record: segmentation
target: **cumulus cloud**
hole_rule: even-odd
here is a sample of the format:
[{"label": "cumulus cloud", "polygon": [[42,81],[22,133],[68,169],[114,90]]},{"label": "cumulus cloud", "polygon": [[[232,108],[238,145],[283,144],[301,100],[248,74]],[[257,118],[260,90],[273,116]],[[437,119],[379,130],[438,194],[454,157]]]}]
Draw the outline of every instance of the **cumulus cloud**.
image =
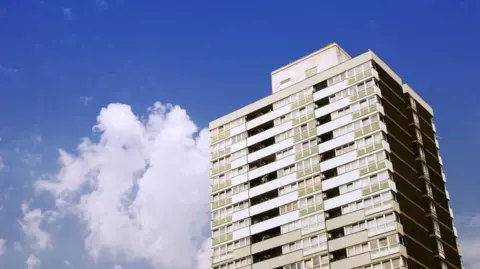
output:
[{"label": "cumulus cloud", "polygon": [[49,192],[54,198],[60,214],[74,214],[86,228],[85,248],[95,260],[108,258],[126,262],[139,261],[150,261],[155,268],[190,268],[199,267],[206,258],[205,250],[209,243],[203,232],[208,225],[209,181],[209,136],[207,130],[200,130],[192,121],[184,110],[177,106],[156,103],[149,109],[147,117],[139,117],[134,114],[130,106],[122,104],[111,104],[101,110],[93,129],[99,135],[98,142],[85,138],[78,146],[76,152],[70,153],[64,150],[59,150],[59,162],[62,168],[52,178],[39,180],[36,185],[37,189]]},{"label": "cumulus cloud", "polygon": [[51,235],[43,229],[43,226],[47,224],[52,222],[55,218],[55,212],[49,212],[43,213],[41,209],[36,209],[30,210],[27,202],[23,202],[21,206],[23,214],[23,219],[19,222],[21,229],[24,234],[26,238],[28,247],[35,251],[40,251],[47,248],[51,246],[50,242],[51,240]]},{"label": "cumulus cloud", "polygon": [[4,169],[5,167],[4,160],[3,162],[3,158],[4,157],[0,156],[0,170]]},{"label": "cumulus cloud", "polygon": [[467,268],[480,268],[480,257],[478,254],[478,249],[480,249],[480,214],[475,214],[460,215],[455,221],[458,226],[459,230],[459,243],[461,250],[462,258]]},{"label": "cumulus cloud", "polygon": [[1,257],[4,253],[5,255],[6,249],[6,242],[8,241],[4,240],[6,239],[0,238],[0,255]]},{"label": "cumulus cloud", "polygon": [[32,254],[27,258],[26,263],[28,269],[34,269],[39,268],[39,267],[41,263],[37,256],[33,254]]}]

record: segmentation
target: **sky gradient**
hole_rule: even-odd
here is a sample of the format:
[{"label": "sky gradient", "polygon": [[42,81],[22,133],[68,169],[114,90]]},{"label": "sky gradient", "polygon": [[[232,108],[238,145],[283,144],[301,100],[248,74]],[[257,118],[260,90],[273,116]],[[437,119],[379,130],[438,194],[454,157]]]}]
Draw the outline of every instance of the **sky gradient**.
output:
[{"label": "sky gradient", "polygon": [[[480,248],[480,215],[478,189],[479,139],[480,94],[476,89],[476,81],[480,73],[480,2],[471,0],[459,1],[433,0],[349,2],[340,4],[333,1],[239,1],[25,0],[0,0],[0,268],[96,268],[100,269],[200,268],[205,257],[202,248],[208,235],[208,139],[204,129],[210,121],[270,94],[270,72],[331,42],[336,42],[353,56],[372,49],[433,107],[448,186],[467,268],[480,268],[480,259],[474,251]],[[172,233],[158,233],[158,226]],[[203,165],[184,165],[185,160]]]}]

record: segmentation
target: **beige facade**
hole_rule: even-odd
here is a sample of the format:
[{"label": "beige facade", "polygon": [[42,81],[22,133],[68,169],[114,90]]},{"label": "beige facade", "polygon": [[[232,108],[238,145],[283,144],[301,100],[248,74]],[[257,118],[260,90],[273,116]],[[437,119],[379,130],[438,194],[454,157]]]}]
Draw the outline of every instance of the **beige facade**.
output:
[{"label": "beige facade", "polygon": [[[449,230],[453,231],[452,215],[444,216],[443,207],[449,209],[445,184],[438,153],[438,141],[434,138],[433,109],[378,57],[371,50],[353,58],[336,44],[330,44],[317,51],[272,72],[272,94],[260,100],[211,122],[212,269],[246,268],[258,269],[337,268],[460,268],[460,258],[456,244],[456,237],[450,238]],[[412,233],[423,230],[426,236],[416,240]],[[408,203],[412,200],[423,201],[415,206]],[[433,216],[432,208],[439,208],[437,217]],[[418,191],[418,195],[408,190],[412,187]],[[422,251],[432,254],[425,258]],[[431,148],[430,137],[435,147]]]}]

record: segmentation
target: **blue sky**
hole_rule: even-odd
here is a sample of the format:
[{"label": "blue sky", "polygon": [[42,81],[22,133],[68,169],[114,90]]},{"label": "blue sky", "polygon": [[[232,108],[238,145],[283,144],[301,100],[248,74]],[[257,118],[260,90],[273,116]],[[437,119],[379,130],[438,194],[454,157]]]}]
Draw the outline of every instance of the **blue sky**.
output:
[{"label": "blue sky", "polygon": [[[464,244],[466,262],[474,268],[480,264],[472,249],[479,246],[480,215],[476,166],[479,162],[478,118],[480,114],[480,95],[475,87],[480,70],[480,3],[476,1],[435,1],[431,0],[399,1],[373,1],[336,4],[332,1],[230,1],[35,0],[0,0],[0,167],[0,237],[6,240],[0,256],[0,268],[167,268],[192,268],[198,264],[197,251],[202,246],[208,221],[205,215],[207,199],[196,197],[208,191],[196,182],[208,182],[207,172],[199,166],[180,172],[170,167],[181,166],[184,159],[205,162],[205,138],[197,132],[206,127],[211,120],[269,94],[271,71],[321,47],[329,42],[337,42],[353,56],[371,48],[434,107],[439,140],[457,225]],[[176,178],[190,181],[190,194],[178,201],[172,190],[178,188],[169,182]],[[189,224],[173,234],[156,234],[154,244],[149,241],[155,227],[176,228],[175,221]],[[146,249],[141,253],[123,245],[131,240]],[[164,246],[172,244],[174,250],[185,251],[185,257],[177,257]],[[141,160],[157,164],[154,169],[131,157],[137,156]],[[122,212],[127,208],[137,213],[127,219]],[[179,211],[199,217],[185,219],[178,216]],[[118,192],[105,192],[110,183],[119,188]],[[104,207],[118,212],[111,215],[98,209]],[[121,184],[112,183],[111,176],[122,178]],[[78,148],[84,136],[93,139]],[[118,171],[136,174],[124,179]],[[170,209],[152,210],[161,203]],[[78,176],[88,170],[99,174]],[[126,230],[111,234],[112,227]],[[154,187],[159,187],[159,193],[148,193]],[[155,143],[144,138],[153,134]],[[177,147],[172,142],[194,148]],[[127,152],[118,150],[128,144]],[[165,104],[177,105],[186,111]],[[159,253],[149,253],[154,248]]]}]

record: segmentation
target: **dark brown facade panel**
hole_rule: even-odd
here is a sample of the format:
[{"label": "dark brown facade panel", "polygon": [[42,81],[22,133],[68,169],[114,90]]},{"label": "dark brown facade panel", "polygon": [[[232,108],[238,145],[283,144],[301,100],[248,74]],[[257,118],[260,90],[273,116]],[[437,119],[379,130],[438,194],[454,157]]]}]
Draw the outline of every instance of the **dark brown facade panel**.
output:
[{"label": "dark brown facade panel", "polygon": [[419,181],[418,178],[417,174],[411,167],[407,165],[394,154],[391,154],[390,157],[395,173],[400,175],[400,176],[406,180],[407,180],[418,189],[422,189],[423,185],[420,179]]},{"label": "dark brown facade panel", "polygon": [[379,75],[380,81],[384,82],[390,88],[398,95],[401,96],[403,95],[403,86],[398,83],[386,72],[379,66],[376,64],[374,64],[374,68],[375,68]]}]

